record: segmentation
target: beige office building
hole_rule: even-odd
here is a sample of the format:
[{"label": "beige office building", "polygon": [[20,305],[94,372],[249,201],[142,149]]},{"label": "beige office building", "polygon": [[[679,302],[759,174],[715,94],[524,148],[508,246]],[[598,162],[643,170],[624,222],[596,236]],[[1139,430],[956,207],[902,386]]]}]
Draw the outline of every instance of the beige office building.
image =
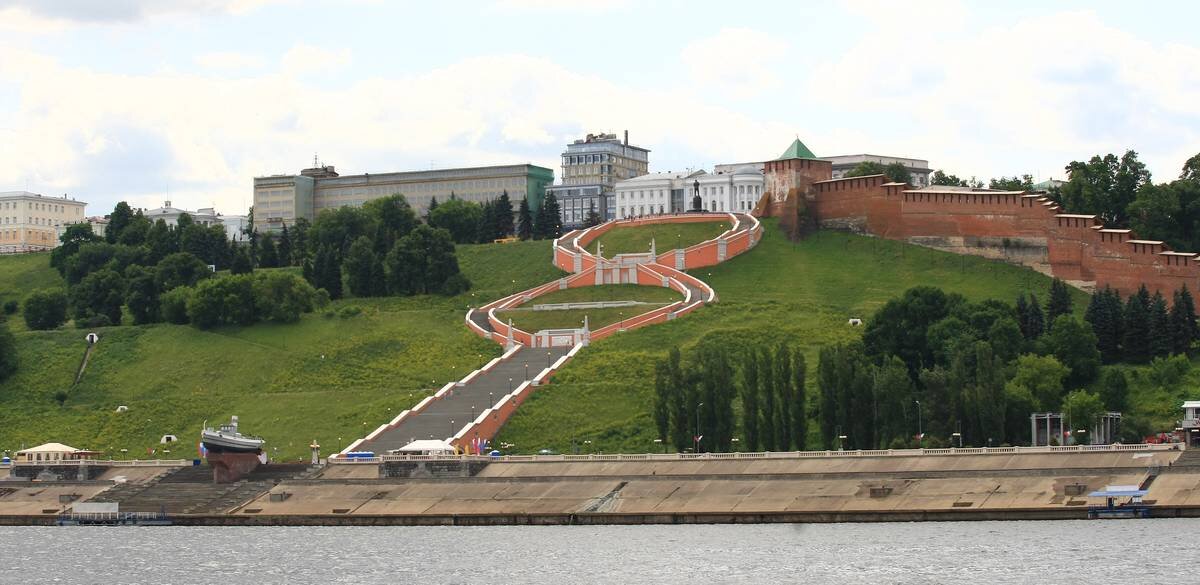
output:
[{"label": "beige office building", "polygon": [[0,253],[18,253],[49,250],[59,245],[59,236],[67,225],[88,221],[84,213],[86,203],[65,197],[48,197],[24,191],[0,192]]},{"label": "beige office building", "polygon": [[301,217],[311,220],[323,210],[345,206],[360,206],[370,200],[401,193],[418,214],[423,214],[433,198],[445,203],[451,197],[480,203],[498,198],[506,191],[516,207],[522,198],[528,199],[532,209],[538,209],[546,186],[553,183],[553,170],[529,164],[506,165],[342,176],[338,174],[333,166],[320,166],[302,170],[299,175],[276,175],[254,178],[254,221],[257,229],[277,230]]}]

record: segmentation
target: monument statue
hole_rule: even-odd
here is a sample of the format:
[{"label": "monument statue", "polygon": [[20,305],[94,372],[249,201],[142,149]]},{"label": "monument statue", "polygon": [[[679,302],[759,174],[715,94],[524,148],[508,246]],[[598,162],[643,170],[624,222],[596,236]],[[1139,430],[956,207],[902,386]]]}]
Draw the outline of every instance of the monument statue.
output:
[{"label": "monument statue", "polygon": [[697,179],[693,184],[693,194],[691,211],[696,212],[702,211],[702,201],[700,195],[700,185]]}]

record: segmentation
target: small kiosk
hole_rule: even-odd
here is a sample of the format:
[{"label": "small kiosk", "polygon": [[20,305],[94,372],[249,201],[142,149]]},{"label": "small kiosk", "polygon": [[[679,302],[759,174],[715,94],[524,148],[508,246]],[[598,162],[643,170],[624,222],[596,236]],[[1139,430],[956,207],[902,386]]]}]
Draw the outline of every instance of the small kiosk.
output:
[{"label": "small kiosk", "polygon": [[1104,504],[1096,505],[1089,505],[1088,512],[1089,519],[1115,519],[1150,518],[1150,506],[1142,503],[1142,498],[1147,495],[1148,490],[1141,489],[1139,485],[1111,485],[1102,490],[1095,491],[1088,494],[1089,498],[1103,499]]}]

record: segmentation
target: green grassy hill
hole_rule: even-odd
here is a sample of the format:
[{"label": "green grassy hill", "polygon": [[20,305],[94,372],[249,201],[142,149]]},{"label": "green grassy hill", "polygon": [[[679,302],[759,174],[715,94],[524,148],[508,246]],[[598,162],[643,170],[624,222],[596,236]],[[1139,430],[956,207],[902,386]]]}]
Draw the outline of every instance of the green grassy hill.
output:
[{"label": "green grassy hill", "polygon": [[[265,437],[278,458],[304,457],[313,438],[329,451],[364,434],[450,380],[459,378],[501,352],[500,346],[472,335],[462,323],[468,305],[476,305],[563,275],[550,264],[549,242],[527,242],[499,245],[459,246],[459,260],[464,273],[475,283],[472,291],[460,296],[343,300],[333,303],[331,313],[348,306],[361,307],[361,314],[346,318],[321,314],[305,315],[299,323],[287,325],[264,323],[245,328],[229,327],[206,331],[170,324],[101,328],[101,338],[81,383],[71,386],[85,348],[84,330],[68,328],[47,332],[17,332],[20,368],[14,377],[0,384],[0,451],[57,440],[74,446],[145,456],[165,433],[181,437],[169,456],[194,457],[201,423],[240,415],[245,431]],[[0,258],[0,274],[36,271],[36,260],[47,261],[46,255]],[[61,408],[53,396],[61,390],[69,394]],[[127,413],[114,412],[120,404],[128,407]]]},{"label": "green grassy hill", "polygon": [[[14,299],[22,303],[28,294],[35,290],[45,288],[57,288],[63,286],[63,280],[56,270],[50,267],[49,262],[50,255],[48,252],[0,256],[0,304]],[[10,326],[13,331],[25,331],[24,322],[19,313],[10,318]]]},{"label": "green grassy hill", "polygon": [[[649,252],[651,240],[655,241],[657,250],[660,254],[670,249],[683,248],[714,238],[730,228],[730,222],[713,221],[709,222],[667,224],[656,224],[628,227],[620,227],[612,229],[598,238],[603,256],[609,259],[618,254]],[[594,241],[587,247],[593,253],[596,249],[596,242]]]},{"label": "green grassy hill", "polygon": [[[722,264],[696,272],[716,288],[720,301],[685,317],[652,327],[625,332],[592,344],[527,401],[506,426],[497,440],[514,444],[517,452],[533,452],[546,447],[563,453],[589,439],[594,449],[606,452],[643,452],[657,448],[651,415],[654,364],[673,346],[690,347],[702,339],[734,345],[790,339],[803,348],[809,365],[809,397],[814,397],[818,350],[823,345],[857,338],[863,330],[846,324],[850,317],[866,318],[888,300],[917,285],[934,285],[976,301],[992,298],[1013,302],[1019,291],[1032,290],[1045,300],[1051,279],[1032,270],[985,259],[951,254],[886,240],[823,231],[798,244],[789,243],[769,220],[759,247]],[[1081,315],[1087,301],[1087,294],[1074,290],[1075,307]]]},{"label": "green grassy hill", "polygon": [[[521,308],[496,312],[497,316],[503,320],[511,319],[516,327],[529,332],[536,332],[544,329],[573,328],[579,327],[586,315],[592,330],[641,314],[683,298],[681,294],[669,288],[625,284],[616,285],[588,286],[557,291],[538,297]],[[635,301],[643,304],[633,307],[616,307],[560,310],[533,310],[533,305],[542,304],[593,302],[600,301]]]}]

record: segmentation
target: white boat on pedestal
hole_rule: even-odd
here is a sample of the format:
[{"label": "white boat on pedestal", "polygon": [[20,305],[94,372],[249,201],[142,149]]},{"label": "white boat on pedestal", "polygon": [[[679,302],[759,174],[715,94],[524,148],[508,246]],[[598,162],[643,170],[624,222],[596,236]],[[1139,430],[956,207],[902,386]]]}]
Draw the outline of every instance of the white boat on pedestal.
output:
[{"label": "white boat on pedestal", "polygon": [[238,417],[234,415],[229,424],[221,425],[216,429],[205,426],[201,434],[201,442],[205,450],[213,452],[260,453],[265,442],[262,438],[243,435],[238,430]]}]

